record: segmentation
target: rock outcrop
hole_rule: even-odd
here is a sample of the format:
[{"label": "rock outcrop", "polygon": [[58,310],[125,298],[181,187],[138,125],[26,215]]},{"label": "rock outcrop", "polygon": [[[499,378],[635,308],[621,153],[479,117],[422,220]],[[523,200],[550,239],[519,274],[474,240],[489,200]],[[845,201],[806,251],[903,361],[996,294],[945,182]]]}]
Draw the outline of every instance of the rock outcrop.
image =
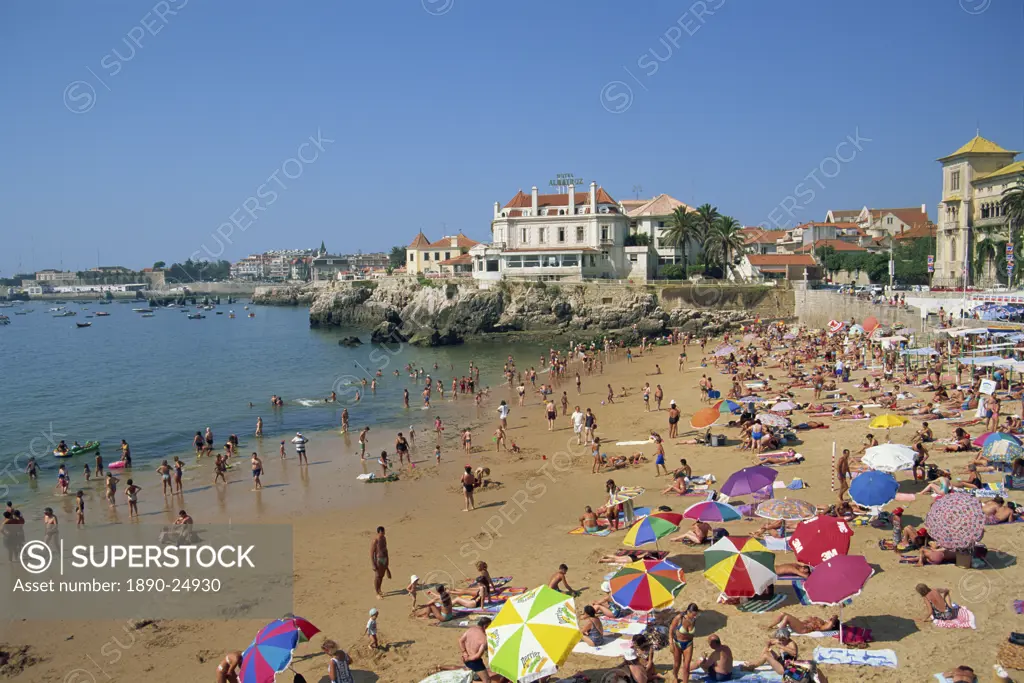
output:
[{"label": "rock outcrop", "polygon": [[396,279],[370,283],[342,283],[317,291],[310,305],[310,325],[314,327],[333,326],[359,327],[372,330],[371,341],[375,343],[395,343],[405,341],[416,345],[435,346],[457,344],[480,335],[507,332],[570,334],[579,339],[611,332],[626,340],[660,334],[670,328],[715,335],[752,316],[749,311],[681,308],[662,310],[655,294],[642,288],[578,284],[512,283],[504,282],[484,291],[471,284],[422,283],[411,279]]}]

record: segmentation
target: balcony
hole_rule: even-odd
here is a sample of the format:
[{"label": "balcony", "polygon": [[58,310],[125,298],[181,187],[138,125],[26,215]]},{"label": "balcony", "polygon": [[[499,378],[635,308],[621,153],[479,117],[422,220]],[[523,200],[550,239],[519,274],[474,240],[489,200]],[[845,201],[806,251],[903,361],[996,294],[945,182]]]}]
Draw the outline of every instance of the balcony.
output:
[{"label": "balcony", "polygon": [[614,246],[615,242],[613,238],[609,237],[602,237],[599,241],[601,246]]}]

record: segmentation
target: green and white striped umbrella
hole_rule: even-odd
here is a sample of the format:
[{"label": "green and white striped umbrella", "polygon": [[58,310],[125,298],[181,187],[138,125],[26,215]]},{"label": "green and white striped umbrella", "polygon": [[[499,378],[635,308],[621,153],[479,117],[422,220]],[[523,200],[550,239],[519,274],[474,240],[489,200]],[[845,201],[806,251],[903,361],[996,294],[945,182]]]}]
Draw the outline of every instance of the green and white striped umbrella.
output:
[{"label": "green and white striped umbrella", "polygon": [[571,597],[543,585],[506,602],[486,631],[490,669],[513,681],[528,683],[554,674],[581,639],[574,601]]}]

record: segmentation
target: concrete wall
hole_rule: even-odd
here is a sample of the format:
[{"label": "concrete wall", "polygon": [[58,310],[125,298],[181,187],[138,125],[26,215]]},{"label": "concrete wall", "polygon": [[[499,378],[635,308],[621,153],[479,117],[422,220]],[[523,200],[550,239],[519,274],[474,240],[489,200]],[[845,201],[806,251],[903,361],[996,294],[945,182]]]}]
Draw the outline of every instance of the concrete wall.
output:
[{"label": "concrete wall", "polygon": [[725,310],[749,310],[754,315],[765,317],[792,317],[794,313],[794,291],[784,286],[775,287],[750,285],[720,284],[716,280],[701,284],[670,285],[666,286],[650,285],[656,292],[663,309],[668,310],[675,308],[713,308]]},{"label": "concrete wall", "polygon": [[876,305],[848,295],[841,295],[831,290],[808,290],[795,293],[795,313],[800,322],[812,328],[822,328],[831,320],[849,320],[852,316],[857,323],[872,315],[882,324],[902,323],[906,326],[920,332],[923,326],[919,311],[914,309],[900,309],[886,305]]},{"label": "concrete wall", "polygon": [[170,293],[170,290],[177,287],[186,287],[192,292],[198,294],[229,295],[240,296],[250,296],[256,291],[257,285],[254,283],[231,281],[229,282],[201,282],[167,283],[167,288],[159,293]]}]

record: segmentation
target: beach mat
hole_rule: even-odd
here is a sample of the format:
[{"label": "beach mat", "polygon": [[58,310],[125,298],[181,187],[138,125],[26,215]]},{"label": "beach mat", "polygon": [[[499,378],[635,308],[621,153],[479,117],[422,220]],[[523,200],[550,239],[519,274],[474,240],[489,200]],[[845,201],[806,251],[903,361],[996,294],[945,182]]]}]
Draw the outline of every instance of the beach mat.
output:
[{"label": "beach mat", "polygon": [[898,668],[898,661],[895,651],[888,649],[874,650],[816,647],[813,653],[813,660],[819,664],[851,665],[894,668]]},{"label": "beach mat", "polygon": [[645,440],[627,441],[616,442],[615,445],[618,446],[629,446],[648,445],[654,443],[650,438]]},{"label": "beach mat", "polygon": [[[759,669],[753,672],[739,671],[739,666],[743,662],[734,662],[734,669],[732,677],[728,679],[730,683],[780,683],[783,681],[782,676],[769,669]],[[692,672],[688,680],[692,682],[703,682],[708,680],[706,676],[703,672]]]},{"label": "beach mat", "polygon": [[762,600],[750,600],[742,604],[737,606],[738,610],[745,613],[764,613],[772,610],[782,604],[787,599],[786,595],[780,593],[768,599]]},{"label": "beach mat", "polygon": [[642,633],[647,629],[648,623],[648,614],[643,614],[632,613],[623,617],[615,618],[602,617],[601,620],[606,634],[625,635],[636,635]]},{"label": "beach mat", "polygon": [[[598,518],[598,526],[600,531],[587,533],[581,525],[567,532],[571,535],[607,536],[612,532],[608,527],[608,521],[604,518]],[[650,514],[650,509],[646,507],[638,507],[634,509],[635,521]],[[625,529],[625,516],[623,512],[620,512],[618,518],[620,531]]]},{"label": "beach mat", "polygon": [[951,629],[963,629],[965,628],[976,629],[976,622],[975,615],[967,608],[960,605],[956,618],[949,620],[945,620],[937,621],[933,619],[933,623],[936,627]]},{"label": "beach mat", "polygon": [[621,658],[628,652],[632,652],[632,642],[631,638],[625,637],[606,637],[603,645],[597,648],[589,646],[585,642],[581,641],[573,648],[573,653],[585,654],[602,657]]},{"label": "beach mat", "polygon": [[1024,600],[1015,600],[1013,604],[1014,604],[1014,609],[1017,614],[1024,614]]},{"label": "beach mat", "polygon": [[[497,591],[508,584],[512,580],[512,576],[506,576],[504,577],[492,577],[491,581],[492,585]],[[477,585],[477,580],[475,578],[466,580],[466,584],[469,588]]]}]

